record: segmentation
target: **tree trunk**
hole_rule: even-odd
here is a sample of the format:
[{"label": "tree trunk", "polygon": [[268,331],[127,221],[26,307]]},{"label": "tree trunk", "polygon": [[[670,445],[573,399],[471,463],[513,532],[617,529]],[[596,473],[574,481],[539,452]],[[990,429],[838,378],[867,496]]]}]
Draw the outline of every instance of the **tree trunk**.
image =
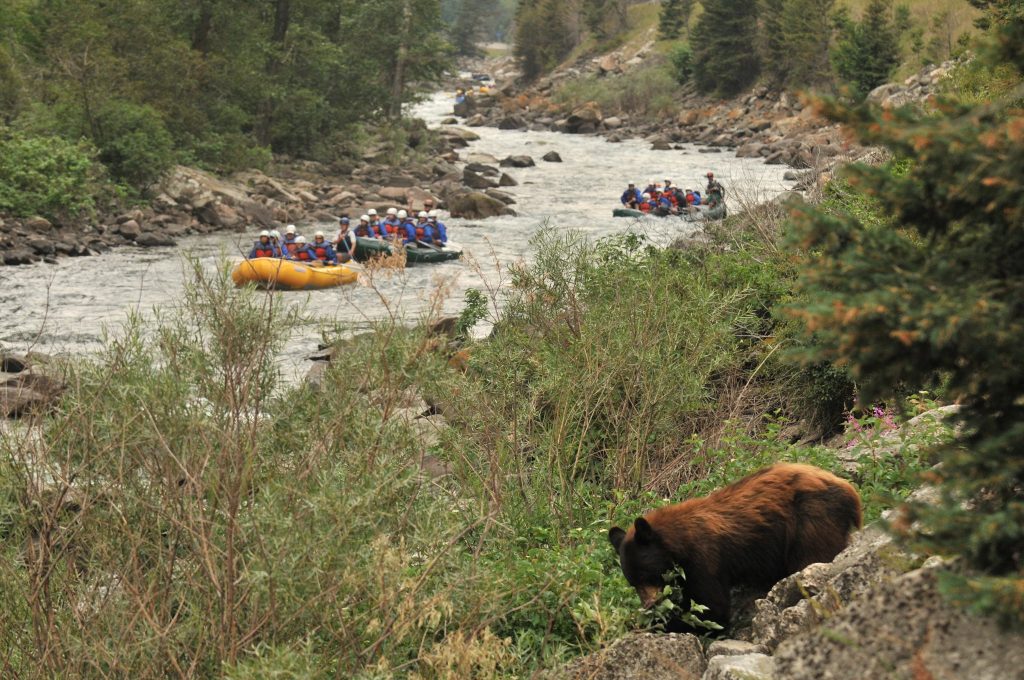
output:
[{"label": "tree trunk", "polygon": [[390,118],[397,119],[401,117],[401,112],[404,89],[404,76],[405,66],[408,54],[407,38],[411,29],[412,11],[409,0],[405,0],[403,8],[403,18],[401,31],[399,35],[399,48],[397,54],[394,76],[392,86],[391,100],[388,113]]},{"label": "tree trunk", "polygon": [[192,49],[198,51],[205,56],[210,52],[210,34],[212,29],[213,21],[214,0],[200,0],[199,16],[193,32]]}]

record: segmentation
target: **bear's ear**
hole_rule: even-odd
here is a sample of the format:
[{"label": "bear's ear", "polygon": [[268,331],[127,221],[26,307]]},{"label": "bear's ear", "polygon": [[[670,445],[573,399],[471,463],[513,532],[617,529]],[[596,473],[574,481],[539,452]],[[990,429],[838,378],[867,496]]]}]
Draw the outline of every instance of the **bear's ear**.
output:
[{"label": "bear's ear", "polygon": [[609,530],[608,535],[610,542],[616,551],[618,551],[625,537],[626,533],[624,530],[618,527],[614,527]]},{"label": "bear's ear", "polygon": [[656,538],[656,534],[652,526],[642,517],[640,517],[635,520],[634,526],[635,532],[635,540],[641,544],[654,542]]}]

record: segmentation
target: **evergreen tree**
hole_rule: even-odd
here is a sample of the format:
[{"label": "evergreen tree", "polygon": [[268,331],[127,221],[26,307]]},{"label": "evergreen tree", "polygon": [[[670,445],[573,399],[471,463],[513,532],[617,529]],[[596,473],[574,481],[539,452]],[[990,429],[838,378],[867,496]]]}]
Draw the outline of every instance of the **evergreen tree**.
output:
[{"label": "evergreen tree", "polygon": [[920,550],[964,558],[967,569],[943,574],[944,591],[975,610],[996,612],[1018,624],[1024,624],[1024,427],[1024,248],[1024,116],[1021,111],[1024,64],[1024,19],[1010,20],[999,30],[998,71],[1013,70],[1014,80],[975,109],[948,99],[930,111],[831,108],[831,114],[854,130],[862,144],[886,146],[903,161],[899,173],[884,167],[853,166],[849,180],[892,212],[892,226],[868,226],[853,215],[832,215],[810,207],[801,208],[795,219],[796,246],[816,254],[801,283],[809,302],[798,311],[826,351],[813,357],[849,364],[864,402],[893,397],[898,385],[925,386],[941,375],[946,399],[960,403],[958,440],[940,451],[942,464],[928,475],[943,491],[938,505],[916,504],[897,525]]},{"label": "evergreen tree", "polygon": [[799,88],[815,86],[831,81],[830,48],[832,32],[832,16],[836,0],[787,0],[782,8],[781,28],[786,70],[784,81],[788,86]]},{"label": "evergreen tree", "polygon": [[452,43],[458,55],[465,56],[480,56],[481,53],[477,43],[481,36],[483,24],[482,20],[489,4],[488,0],[460,0],[450,32]]},{"label": "evergreen tree", "polygon": [[661,6],[659,16],[659,36],[663,39],[677,39],[689,21],[689,14],[692,9],[692,0],[661,0]]},{"label": "evergreen tree", "polygon": [[780,86],[786,83],[790,62],[783,30],[783,16],[785,0],[760,0],[759,12],[761,19],[761,28],[759,36],[760,53],[764,71],[775,85]]},{"label": "evergreen tree", "polygon": [[576,46],[569,30],[569,10],[563,0],[521,0],[516,15],[516,27],[514,53],[519,58],[525,76],[529,79],[535,78],[556,66]]},{"label": "evergreen tree", "polygon": [[715,92],[724,96],[734,95],[752,83],[758,76],[760,64],[756,50],[751,48],[757,44],[758,31],[757,27],[758,11],[757,0],[708,0],[695,28],[694,42],[694,80],[700,90],[707,92]]},{"label": "evergreen tree", "polygon": [[859,23],[846,21],[840,30],[839,42],[832,54],[832,60],[839,77],[851,86],[855,98],[862,99],[873,89],[887,82],[900,62],[899,35],[893,17],[891,0],[870,0]]}]

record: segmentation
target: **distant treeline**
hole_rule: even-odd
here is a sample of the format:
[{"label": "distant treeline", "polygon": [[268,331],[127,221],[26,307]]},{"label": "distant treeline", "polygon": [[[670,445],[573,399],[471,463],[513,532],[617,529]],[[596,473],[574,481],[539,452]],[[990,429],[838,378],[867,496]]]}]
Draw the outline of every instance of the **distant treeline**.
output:
[{"label": "distant treeline", "polygon": [[91,144],[112,176],[130,186],[144,186],[171,161],[186,161],[224,170],[256,164],[271,152],[329,160],[352,142],[354,124],[398,115],[411,93],[404,83],[437,79],[449,62],[450,52],[441,21],[440,0],[263,0],[259,2],[231,2],[227,0],[133,0],[129,2],[96,2],[92,0],[5,0],[0,23],[0,142],[34,138]]}]

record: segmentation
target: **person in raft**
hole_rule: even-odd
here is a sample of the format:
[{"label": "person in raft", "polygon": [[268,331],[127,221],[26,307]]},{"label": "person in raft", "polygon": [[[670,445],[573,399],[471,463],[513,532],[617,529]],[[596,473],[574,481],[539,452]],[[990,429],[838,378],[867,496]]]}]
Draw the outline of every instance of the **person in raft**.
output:
[{"label": "person in raft", "polygon": [[354,232],[357,237],[364,238],[380,238],[380,235],[370,224],[368,215],[364,214],[359,218],[359,222],[354,229]]},{"label": "person in raft", "polygon": [[355,235],[350,229],[350,219],[346,216],[339,219],[340,224],[338,233],[334,240],[333,244],[338,262],[345,263],[352,260],[355,248]]},{"label": "person in raft", "polygon": [[431,246],[435,245],[435,236],[433,226],[429,221],[429,217],[427,211],[420,211],[417,216],[417,221],[414,226],[414,230],[413,235],[417,244]]},{"label": "person in raft", "polygon": [[630,182],[620,198],[620,201],[623,206],[634,209],[638,209],[638,205],[642,200],[642,193],[638,190],[633,182]]},{"label": "person in raft", "polygon": [[248,256],[249,259],[262,258],[281,258],[281,252],[279,248],[275,246],[271,239],[271,235],[269,231],[265,230],[260,232],[258,239],[255,243]]},{"label": "person in raft", "polygon": [[295,251],[298,247],[296,228],[294,224],[290,224],[286,227],[284,236],[281,243],[282,247],[282,253],[285,258],[292,258]]},{"label": "person in raft", "polygon": [[402,228],[402,224],[397,215],[398,211],[394,208],[389,208],[385,219],[379,224],[378,234],[380,238],[389,238],[398,233]]},{"label": "person in raft", "polygon": [[448,241],[447,236],[446,225],[439,220],[439,214],[437,210],[430,210],[428,213],[428,220],[433,228],[434,236],[434,245],[440,247],[444,247]]},{"label": "person in raft", "polygon": [[316,259],[323,264],[338,265],[338,260],[337,256],[330,242],[327,241],[323,231],[316,231],[314,237],[314,241],[310,246],[314,253]]},{"label": "person in raft", "polygon": [[292,255],[292,259],[300,262],[311,263],[317,262],[317,257],[312,247],[308,244],[304,236],[298,235],[295,240],[296,248]]},{"label": "person in raft", "polygon": [[716,189],[721,199],[724,199],[724,188],[715,178],[713,172],[708,172],[706,176],[708,181],[706,189],[706,193],[708,194],[710,201],[710,196]]}]

